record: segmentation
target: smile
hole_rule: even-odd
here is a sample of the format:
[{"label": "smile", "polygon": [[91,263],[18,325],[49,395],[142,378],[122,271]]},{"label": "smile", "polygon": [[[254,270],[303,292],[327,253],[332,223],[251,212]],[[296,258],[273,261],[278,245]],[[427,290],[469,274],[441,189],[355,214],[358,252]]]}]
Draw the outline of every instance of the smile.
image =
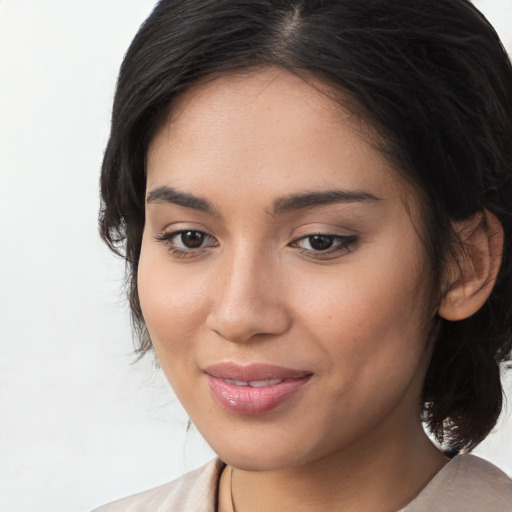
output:
[{"label": "smile", "polygon": [[242,366],[231,363],[222,363],[207,368],[205,372],[208,385],[211,394],[215,401],[225,409],[237,414],[256,415],[265,413],[274,409],[285,402],[301,390],[310,380],[313,374],[293,369],[268,365],[258,365]]},{"label": "smile", "polygon": [[243,381],[232,379],[223,379],[226,383],[231,384],[238,386],[260,387],[276,385],[283,381],[282,379],[272,379],[253,381]]}]

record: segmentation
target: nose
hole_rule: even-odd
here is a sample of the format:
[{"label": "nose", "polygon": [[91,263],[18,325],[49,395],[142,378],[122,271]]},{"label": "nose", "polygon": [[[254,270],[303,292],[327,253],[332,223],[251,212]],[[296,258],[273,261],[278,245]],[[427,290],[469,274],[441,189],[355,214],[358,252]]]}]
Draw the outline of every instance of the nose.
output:
[{"label": "nose", "polygon": [[214,279],[216,283],[212,302],[212,306],[206,322],[207,327],[215,332],[226,340],[237,343],[244,343],[256,337],[281,335],[288,330],[291,324],[291,315],[286,306],[285,296],[282,284],[283,278],[277,264],[260,253],[251,253],[247,251],[231,258],[221,264]]}]

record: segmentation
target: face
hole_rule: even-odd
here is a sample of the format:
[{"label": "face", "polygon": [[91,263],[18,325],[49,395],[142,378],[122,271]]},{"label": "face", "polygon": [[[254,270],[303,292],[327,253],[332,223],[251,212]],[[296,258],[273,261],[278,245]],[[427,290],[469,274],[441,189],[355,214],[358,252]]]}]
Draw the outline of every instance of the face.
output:
[{"label": "face", "polygon": [[428,315],[424,252],[413,219],[419,217],[412,193],[405,192],[396,172],[362,135],[361,123],[315,87],[284,71],[269,69],[251,74],[222,76],[188,90],[174,106],[172,118],[156,135],[148,151],[146,219],[138,275],[139,295],[143,314],[161,366],[187,413],[214,450],[227,462],[242,469],[275,469],[306,464],[323,457],[340,455],[357,446],[397,442],[412,425],[419,425],[420,394],[428,361]]}]

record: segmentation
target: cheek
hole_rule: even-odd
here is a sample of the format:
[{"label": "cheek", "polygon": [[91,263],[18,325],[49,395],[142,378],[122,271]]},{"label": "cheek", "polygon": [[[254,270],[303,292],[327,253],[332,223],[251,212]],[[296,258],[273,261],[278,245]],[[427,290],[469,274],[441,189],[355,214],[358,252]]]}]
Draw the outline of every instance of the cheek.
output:
[{"label": "cheek", "polygon": [[[397,365],[415,368],[424,350],[428,329],[425,319],[428,310],[426,298],[427,293],[418,262],[419,258],[401,258],[391,250],[385,259],[381,252],[378,258],[368,253],[368,258],[355,259],[345,268],[337,269],[336,273],[303,284],[302,290],[309,290],[307,304],[302,306],[303,316],[306,325],[334,366],[340,366],[355,379],[372,372],[386,373]],[[411,250],[409,254],[420,254]]]},{"label": "cheek", "polygon": [[347,334],[355,329],[379,331],[379,327],[398,327],[410,324],[411,316],[417,316],[418,310],[422,308],[422,289],[418,277],[417,268],[395,268],[384,263],[384,269],[372,268],[362,263],[359,270],[356,265],[320,279],[316,276],[311,282],[304,282],[307,276],[302,276],[303,285],[298,295],[303,298],[308,297],[304,307],[316,329],[339,329],[341,324],[347,330]]},{"label": "cheek", "polygon": [[369,272],[365,275],[350,274],[335,288],[323,300],[319,297],[310,303],[312,308],[306,311],[309,334],[323,354],[321,372],[323,376],[324,390],[322,397],[324,407],[332,417],[332,423],[346,425],[348,435],[356,435],[357,431],[384,419],[406,393],[411,397],[410,408],[414,409],[419,403],[422,384],[428,361],[427,344],[427,334],[416,272],[411,273],[407,279],[399,279],[402,274],[388,267],[389,272],[384,274]]},{"label": "cheek", "polygon": [[166,258],[162,258],[159,250],[152,247],[148,247],[143,243],[138,271],[138,292],[142,311],[147,328],[161,364],[165,368],[167,359],[174,361],[191,354],[195,350],[194,343],[195,335],[201,328],[200,319],[203,311],[207,310],[206,298],[204,288],[193,275],[188,276],[182,272],[178,273],[171,266]]}]

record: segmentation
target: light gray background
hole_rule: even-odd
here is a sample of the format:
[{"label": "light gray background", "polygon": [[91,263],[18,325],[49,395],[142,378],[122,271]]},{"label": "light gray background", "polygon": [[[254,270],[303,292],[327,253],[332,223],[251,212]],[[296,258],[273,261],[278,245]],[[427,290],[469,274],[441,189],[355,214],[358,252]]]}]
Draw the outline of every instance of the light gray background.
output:
[{"label": "light gray background", "polygon": [[[153,0],[0,0],[0,408],[0,512],[83,512],[108,501],[170,480],[206,461],[212,455],[196,431],[186,432],[187,418],[150,359],[134,365],[127,309],[122,292],[123,265],[104,248],[97,234],[98,172],[108,132],[110,110],[117,70],[133,35],[154,4]],[[504,417],[497,432],[477,451],[512,474],[512,418]],[[496,26],[508,48],[512,50],[512,0],[480,0],[476,2]],[[512,378],[506,384],[512,397]]]}]

